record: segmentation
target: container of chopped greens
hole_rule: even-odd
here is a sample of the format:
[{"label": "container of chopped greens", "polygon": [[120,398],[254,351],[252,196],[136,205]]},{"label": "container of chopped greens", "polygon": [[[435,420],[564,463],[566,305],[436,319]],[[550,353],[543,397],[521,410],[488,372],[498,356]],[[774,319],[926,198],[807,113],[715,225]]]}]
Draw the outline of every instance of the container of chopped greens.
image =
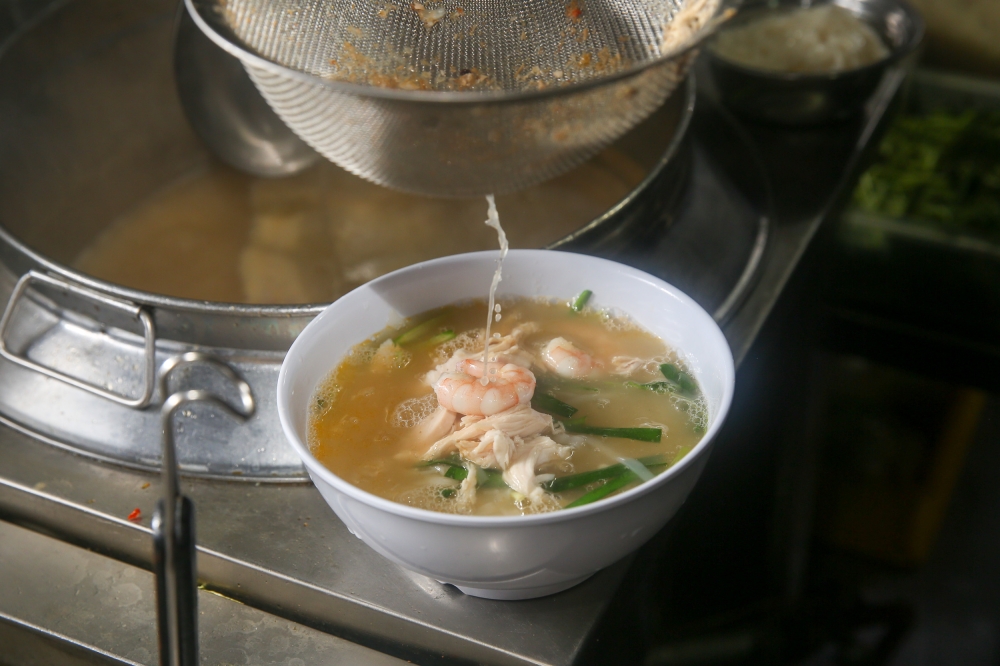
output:
[{"label": "container of chopped greens", "polygon": [[839,229],[840,257],[831,267],[830,287],[833,303],[856,310],[862,309],[914,325],[991,342],[1000,339],[1000,82],[920,70],[913,75],[897,115],[889,123],[871,166],[862,174]]}]

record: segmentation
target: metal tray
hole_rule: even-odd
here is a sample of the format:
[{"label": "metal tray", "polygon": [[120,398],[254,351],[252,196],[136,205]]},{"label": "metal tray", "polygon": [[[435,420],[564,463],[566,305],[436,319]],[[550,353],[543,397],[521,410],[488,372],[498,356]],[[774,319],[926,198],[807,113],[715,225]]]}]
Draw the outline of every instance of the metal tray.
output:
[{"label": "metal tray", "polygon": [[[839,259],[831,265],[833,271],[828,286],[828,297],[834,307],[870,313],[884,320],[892,320],[911,328],[950,338],[961,344],[971,343],[995,354],[1000,353],[996,340],[1000,334],[1000,245],[977,236],[950,233],[926,224],[868,214],[850,208],[844,215],[839,230]],[[900,102],[900,111],[920,113],[940,109],[961,111],[969,108],[1000,109],[1000,84],[993,81],[940,72],[916,71],[908,82]]]}]

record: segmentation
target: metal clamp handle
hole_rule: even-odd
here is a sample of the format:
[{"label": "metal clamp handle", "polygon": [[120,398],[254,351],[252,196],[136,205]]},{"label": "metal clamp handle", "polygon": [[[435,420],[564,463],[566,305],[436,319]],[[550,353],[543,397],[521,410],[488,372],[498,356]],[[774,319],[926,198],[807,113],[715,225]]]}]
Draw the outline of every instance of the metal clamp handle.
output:
[{"label": "metal clamp handle", "polygon": [[[146,309],[129,302],[120,300],[46,274],[32,270],[21,277],[14,288],[0,322],[0,356],[11,362],[72,386],[128,407],[140,409],[150,405],[156,384],[155,351],[155,329],[152,317]],[[14,352],[7,347],[6,338],[16,306],[31,283],[42,283],[56,289],[62,290],[124,313],[137,319],[143,326],[145,379],[142,394],[133,398],[71,376],[49,367],[42,365]]]},{"label": "metal clamp handle", "polygon": [[[197,638],[196,544],[194,514],[194,505],[190,499],[180,494],[176,450],[172,423],[175,412],[182,406],[196,402],[206,402],[219,408],[242,423],[253,415],[256,405],[249,385],[236,371],[221,361],[201,352],[190,352],[169,358],[159,370],[159,384],[161,392],[166,398],[161,408],[163,439],[162,465],[163,497],[158,504],[152,522],[161,666],[197,666],[199,662]],[[182,390],[168,395],[168,377],[174,370],[196,364],[205,364],[213,367],[236,386],[240,395],[240,409],[235,409],[212,392],[203,390]]]}]

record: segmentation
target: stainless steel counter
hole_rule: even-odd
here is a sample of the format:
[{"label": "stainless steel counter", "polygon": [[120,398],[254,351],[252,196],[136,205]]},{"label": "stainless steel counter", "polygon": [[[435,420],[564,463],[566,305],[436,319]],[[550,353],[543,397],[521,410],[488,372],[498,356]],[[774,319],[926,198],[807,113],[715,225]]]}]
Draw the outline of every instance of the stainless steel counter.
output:
[{"label": "stainless steel counter", "polygon": [[[266,633],[276,645],[306,635],[310,650],[330,655],[330,663],[392,663],[359,645],[423,663],[570,664],[576,660],[632,560],[620,562],[577,587],[554,596],[525,602],[495,602],[466,597],[455,589],[397,568],[350,535],[310,485],[276,485],[202,480],[185,482],[183,490],[197,505],[200,578],[208,589],[226,596],[201,595],[202,631],[214,632],[230,620]],[[38,611],[39,606],[3,591],[32,589],[56,602],[76,578],[97,567],[108,580],[141,580],[148,589],[151,546],[148,523],[156,495],[158,477],[86,459],[45,444],[7,423],[0,426],[0,519],[0,612],[0,632],[59,633],[61,646],[103,659],[145,664],[156,662],[147,640],[152,620],[121,600],[122,590],[113,586],[88,586],[88,612],[68,601],[66,614]],[[738,363],[746,355],[818,228],[852,181],[868,140],[875,132],[902,78],[895,72],[886,81],[861,124],[851,131],[853,144],[835,166],[837,175],[811,195],[817,204],[796,208],[776,196],[773,210],[765,162],[772,145],[757,155],[754,147],[762,134],[747,133],[709,102],[697,112],[689,194],[661,241],[623,257],[676,283],[725,319],[724,329]],[[224,631],[212,645],[231,644],[248,656],[241,663],[276,663],[290,654],[257,646],[248,652],[244,638]],[[144,517],[137,525],[125,517],[138,506]],[[42,572],[28,589],[24,572]],[[75,616],[90,612],[95,620],[89,625]],[[47,537],[10,525],[21,524]]]},{"label": "stainless steel counter", "polygon": [[[157,654],[156,615],[153,574],[8,523],[0,522],[0,645],[4,645],[4,663],[70,664],[83,663],[154,663]],[[374,666],[396,666],[405,662],[339,638],[301,626],[203,590],[199,594],[201,655],[204,663],[263,664],[370,664]]]}]

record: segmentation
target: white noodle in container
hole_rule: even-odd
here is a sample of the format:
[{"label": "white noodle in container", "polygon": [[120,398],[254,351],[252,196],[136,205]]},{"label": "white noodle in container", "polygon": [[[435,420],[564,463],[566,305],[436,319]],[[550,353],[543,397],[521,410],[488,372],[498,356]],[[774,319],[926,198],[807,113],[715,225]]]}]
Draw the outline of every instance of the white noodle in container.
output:
[{"label": "white noodle in container", "polygon": [[626,315],[680,353],[698,383],[708,406],[709,422],[702,440],[679,462],[651,480],[615,496],[578,508],[525,516],[475,516],[438,513],[390,501],[361,490],[335,475],[313,456],[307,444],[309,402],[315,391],[353,346],[394,322],[451,303],[484,298],[495,266],[496,252],[462,254],[414,265],[369,282],[336,301],[308,325],[289,350],[278,377],[278,413],[288,441],[302,459],[317,489],[347,527],[377,552],[407,569],[456,586],[467,594],[494,599],[526,599],[555,593],[577,584],[641,546],[674,515],[698,480],[731,403],[734,385],[734,360],[723,334],[710,315],[682,291],[642,271],[610,261],[584,255],[541,250],[511,250],[506,259],[498,294],[503,297],[547,297],[568,300],[587,287],[595,292],[591,305]]},{"label": "white noodle in container", "polygon": [[802,9],[798,0],[780,0],[766,5],[750,7],[742,11],[723,29],[707,51],[713,79],[723,101],[739,113],[760,120],[788,125],[812,125],[845,120],[858,114],[882,81],[886,71],[914,51],[922,40],[924,27],[921,17],[905,0],[815,0],[811,9]]}]

